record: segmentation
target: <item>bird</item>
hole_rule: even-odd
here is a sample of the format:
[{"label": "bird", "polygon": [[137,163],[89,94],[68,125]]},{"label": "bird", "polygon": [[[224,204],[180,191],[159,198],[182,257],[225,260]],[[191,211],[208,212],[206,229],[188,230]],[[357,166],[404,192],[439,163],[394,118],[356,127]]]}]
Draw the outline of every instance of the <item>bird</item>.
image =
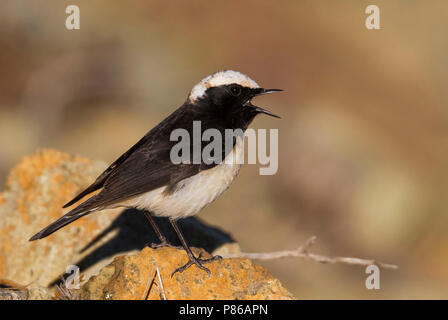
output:
[{"label": "bird", "polygon": [[[101,210],[120,207],[138,209],[142,211],[158,236],[160,243],[150,245],[154,248],[166,246],[172,246],[158,228],[152,217],[167,217],[188,256],[188,262],[172,272],[181,272],[194,265],[211,275],[209,269],[204,264],[220,259],[220,255],[202,260],[201,255],[195,256],[186,241],[177,223],[179,219],[192,216],[214,201],[228,188],[240,171],[242,161],[225,161],[230,158],[242,160],[244,144],[241,136],[234,137],[230,150],[222,149],[222,160],[213,162],[196,161],[186,161],[174,164],[171,157],[171,150],[176,142],[171,139],[171,133],[176,129],[182,129],[192,134],[195,121],[200,121],[202,132],[208,129],[215,129],[222,133],[228,129],[245,131],[257,115],[264,114],[278,118],[276,114],[252,104],[252,99],[260,95],[282,91],[281,89],[264,89],[248,76],[237,71],[223,69],[204,78],[193,87],[184,103],[177,109],[144,135],[139,141],[117,159],[89,186],[62,207],[70,207],[92,192],[98,192],[31,237],[29,241],[45,238],[65,226],[84,216]],[[202,140],[201,148],[205,147]]]}]

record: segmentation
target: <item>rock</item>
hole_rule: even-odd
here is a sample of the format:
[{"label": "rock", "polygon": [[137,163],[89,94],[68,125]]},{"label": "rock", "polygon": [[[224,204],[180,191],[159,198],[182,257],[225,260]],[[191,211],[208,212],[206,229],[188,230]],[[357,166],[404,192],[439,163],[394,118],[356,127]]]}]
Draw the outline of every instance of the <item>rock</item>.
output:
[{"label": "rock", "polygon": [[27,300],[29,299],[29,295],[28,290],[19,290],[7,288],[0,288],[0,300]]},{"label": "rock", "polygon": [[12,281],[0,279],[0,300],[46,300],[54,298],[53,293],[47,288],[37,286],[33,284],[26,286],[20,285]]},{"label": "rock", "polygon": [[[106,167],[105,162],[93,161],[77,156],[73,156],[53,150],[42,150],[31,156],[24,158],[10,173],[7,180],[7,189],[0,194],[0,279],[11,279],[20,284],[31,284],[44,288],[51,287],[54,294],[54,285],[59,282],[59,276],[64,273],[68,266],[75,265],[79,267],[81,272],[81,284],[112,261],[115,256],[140,251],[148,243],[159,241],[142,213],[136,210],[126,210],[120,209],[106,210],[88,215],[67,226],[44,239],[32,242],[27,241],[30,237],[69,210],[60,207],[92,182]],[[229,234],[193,218],[188,218],[179,222],[187,241],[193,246],[202,247],[208,252],[219,253],[232,253],[239,252],[239,247]],[[179,245],[178,239],[166,219],[155,218],[162,231],[172,243]]]},{"label": "rock", "polygon": [[[159,241],[143,214],[137,210],[123,209],[106,210],[86,216],[44,239],[32,242],[27,239],[63,214],[62,206],[95,179],[105,169],[106,164],[52,150],[43,150],[23,159],[10,173],[7,180],[7,188],[0,196],[0,279],[10,279],[14,281],[0,283],[0,299],[69,299],[73,297],[85,299],[145,299],[145,289],[158,267],[167,299],[292,299],[291,294],[263,268],[245,259],[224,259],[207,265],[212,274],[209,278],[206,273],[195,266],[171,278],[172,271],[187,261],[185,251],[172,248],[160,248],[155,250],[145,247],[147,243]],[[239,252],[239,247],[229,234],[193,218],[181,220],[180,226],[189,244],[204,249],[194,249],[197,255],[201,250],[202,255],[234,253]],[[60,277],[70,265],[77,265],[81,270],[80,290],[71,289],[62,294],[54,289]],[[171,243],[179,245],[179,241],[166,219],[156,218],[156,222]],[[151,299],[161,299],[157,286],[153,285],[146,298]]]},{"label": "rock", "polygon": [[[171,248],[166,248],[151,249],[147,247],[138,253],[120,256],[115,258],[112,263],[103,268],[98,275],[91,278],[81,289],[81,299],[94,299],[117,300],[130,299],[134,300],[149,299],[162,299],[163,295],[168,299],[295,299],[292,295],[286,290],[278,280],[272,277],[267,270],[247,259],[226,259],[215,261],[206,265],[211,272],[211,277],[194,265],[181,273],[177,273],[171,278],[171,273],[178,267],[187,262],[186,253],[182,250]],[[203,250],[192,248],[196,255],[201,251],[203,257],[211,257]],[[158,276],[154,276],[158,268],[163,288],[159,290],[162,286],[158,280]],[[154,277],[155,284],[150,285]]]},{"label": "rock", "polygon": [[12,279],[19,283],[32,283],[45,287],[57,280],[59,275],[64,272],[67,266],[75,263],[88,253],[80,254],[79,252],[89,241],[94,236],[106,228],[119,213],[118,211],[88,216],[75,222],[70,226],[40,241],[31,242],[27,241],[32,235],[62,215],[62,205],[89,183],[104,169],[105,164],[51,150],[43,150],[32,156],[24,158],[10,173],[7,180],[7,190],[1,194],[2,203],[0,207],[0,278]]},{"label": "rock", "polygon": [[0,279],[0,300],[27,300],[29,297],[29,293],[27,289],[25,287],[8,280]]}]

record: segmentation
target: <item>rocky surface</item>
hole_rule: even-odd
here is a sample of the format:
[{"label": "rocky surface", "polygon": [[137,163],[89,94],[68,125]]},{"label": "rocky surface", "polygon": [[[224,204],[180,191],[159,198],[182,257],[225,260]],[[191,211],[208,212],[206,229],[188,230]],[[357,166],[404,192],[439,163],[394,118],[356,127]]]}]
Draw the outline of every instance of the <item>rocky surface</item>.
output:
[{"label": "rocky surface", "polygon": [[[226,259],[215,261],[205,265],[211,272],[211,276],[194,265],[181,273],[177,273],[171,277],[173,271],[187,262],[187,256],[183,250],[172,248],[161,248],[155,249],[145,248],[139,253],[117,257],[112,263],[102,269],[98,276],[93,277],[81,288],[81,299],[119,300],[126,299],[138,300],[145,299],[234,299],[293,299],[293,297],[267,270],[247,259]],[[194,248],[195,255],[202,251],[202,257],[211,257],[207,252]]]},{"label": "rocky surface", "polygon": [[[181,250],[166,248],[154,250],[145,247],[149,243],[159,241],[142,213],[136,210],[113,209],[87,215],[44,239],[32,242],[27,241],[30,237],[69,210],[60,207],[94,180],[106,167],[105,163],[66,154],[52,150],[43,150],[25,158],[9,173],[6,191],[0,193],[0,279],[7,279],[21,285],[9,287],[0,285],[0,296],[6,299],[45,299],[55,296],[55,286],[70,265],[79,266],[81,274],[82,297],[88,299],[139,299],[153,265],[158,265],[165,286],[167,299],[203,299],[286,298],[291,297],[278,281],[271,276],[261,267],[248,260],[225,260],[211,264],[212,277],[208,278],[206,274],[194,267],[181,274],[176,274],[172,279],[168,276],[176,267],[186,262],[186,254]],[[239,246],[230,235],[195,218],[189,218],[181,221],[180,226],[190,245],[200,247],[213,254],[239,253]],[[179,244],[174,232],[164,218],[155,220],[171,243]],[[158,297],[153,288],[147,298],[153,299]],[[84,285],[92,275],[100,274]]]}]

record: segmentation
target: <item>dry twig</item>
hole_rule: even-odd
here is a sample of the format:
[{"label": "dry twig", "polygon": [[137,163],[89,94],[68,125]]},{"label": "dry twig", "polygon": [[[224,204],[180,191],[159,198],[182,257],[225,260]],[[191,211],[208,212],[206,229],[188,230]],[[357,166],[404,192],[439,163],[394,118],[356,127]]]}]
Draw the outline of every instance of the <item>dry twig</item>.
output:
[{"label": "dry twig", "polygon": [[[155,263],[155,269],[156,269],[153,276],[151,278],[151,273],[152,275],[154,268],[154,264],[153,266],[150,273],[149,274],[148,281],[143,295],[142,300],[147,300],[148,297],[151,291],[153,285],[155,284],[159,292],[160,298],[163,300],[167,300],[161,275],[160,271],[156,262]],[[155,281],[157,276],[158,282]]]},{"label": "dry twig", "polygon": [[158,266],[156,262],[156,271],[158,276],[159,282],[159,284],[157,286],[159,290],[159,292],[161,296],[162,300],[167,300],[165,293],[163,282],[161,276]]},{"label": "dry twig", "polygon": [[61,276],[59,277],[61,281],[60,284],[56,284],[56,290],[58,291],[60,300],[79,300],[79,294],[77,291],[71,290],[71,289],[67,287],[65,279]]},{"label": "dry twig", "polygon": [[295,250],[289,250],[266,253],[240,253],[223,255],[223,258],[243,258],[263,260],[268,260],[292,257],[296,257],[321,263],[335,264],[340,263],[352,265],[366,266],[371,265],[376,265],[381,268],[388,269],[398,269],[398,266],[369,259],[364,259],[352,257],[329,257],[308,252],[308,249],[316,242],[316,236],[312,236],[302,245]]},{"label": "dry twig", "polygon": [[154,269],[154,264],[149,274],[147,283],[145,287],[145,289],[142,297],[141,300],[147,300],[148,297],[154,281],[155,275],[151,278],[151,275]]}]

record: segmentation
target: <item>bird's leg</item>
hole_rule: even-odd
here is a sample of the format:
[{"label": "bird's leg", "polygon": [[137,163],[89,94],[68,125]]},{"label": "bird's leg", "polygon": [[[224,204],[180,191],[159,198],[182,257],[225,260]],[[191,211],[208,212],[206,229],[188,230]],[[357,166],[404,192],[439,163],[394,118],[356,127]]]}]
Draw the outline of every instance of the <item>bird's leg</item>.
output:
[{"label": "bird's leg", "polygon": [[186,242],[181,231],[177,225],[176,220],[172,218],[168,218],[171,224],[176,232],[188,256],[189,260],[184,266],[180,267],[173,271],[172,275],[171,273],[171,277],[177,272],[182,272],[194,264],[199,268],[207,272],[207,273],[210,277],[210,270],[202,265],[204,263],[208,263],[214,261],[218,259],[222,259],[222,257],[218,255],[208,259],[201,259],[201,254],[196,258]]},{"label": "bird's leg", "polygon": [[151,243],[148,245],[153,249],[161,247],[170,247],[179,248],[169,243],[166,238],[161,232],[153,219],[148,211],[147,212],[145,209],[144,214],[147,219],[151,224],[157,235],[160,240],[160,242],[159,244]]}]

